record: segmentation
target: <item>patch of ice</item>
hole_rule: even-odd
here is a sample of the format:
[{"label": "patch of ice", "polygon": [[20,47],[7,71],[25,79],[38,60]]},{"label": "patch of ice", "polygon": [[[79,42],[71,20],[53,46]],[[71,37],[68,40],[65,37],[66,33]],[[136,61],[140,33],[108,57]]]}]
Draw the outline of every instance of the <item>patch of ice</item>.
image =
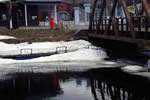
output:
[{"label": "patch of ice", "polygon": [[129,65],[127,66],[121,68],[121,69],[126,72],[138,72],[142,70],[143,68],[143,67],[135,65]]}]

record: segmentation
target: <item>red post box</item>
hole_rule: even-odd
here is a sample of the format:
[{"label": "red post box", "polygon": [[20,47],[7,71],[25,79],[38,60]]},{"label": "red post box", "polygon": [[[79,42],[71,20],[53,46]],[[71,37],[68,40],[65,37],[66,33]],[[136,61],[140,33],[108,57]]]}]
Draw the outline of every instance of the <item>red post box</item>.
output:
[{"label": "red post box", "polygon": [[53,29],[54,27],[54,17],[51,17],[50,20],[50,28]]}]

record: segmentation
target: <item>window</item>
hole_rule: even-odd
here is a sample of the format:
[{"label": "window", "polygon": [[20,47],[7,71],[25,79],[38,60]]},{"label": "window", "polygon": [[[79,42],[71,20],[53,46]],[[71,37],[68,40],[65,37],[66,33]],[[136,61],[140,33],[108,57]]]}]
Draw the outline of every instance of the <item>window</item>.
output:
[{"label": "window", "polygon": [[7,21],[7,17],[6,14],[2,14],[1,17],[1,19],[5,21],[6,19]]}]

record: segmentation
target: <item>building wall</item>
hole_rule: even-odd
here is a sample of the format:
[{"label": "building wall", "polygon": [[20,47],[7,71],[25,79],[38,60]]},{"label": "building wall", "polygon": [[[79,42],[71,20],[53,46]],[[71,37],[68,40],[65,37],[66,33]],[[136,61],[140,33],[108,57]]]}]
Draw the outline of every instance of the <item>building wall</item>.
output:
[{"label": "building wall", "polygon": [[[13,21],[12,19],[13,23],[13,26],[17,26],[16,25],[20,26],[24,26],[25,25],[24,14],[24,5],[18,4],[20,5],[13,6],[12,9],[12,13],[13,11],[12,15]],[[0,3],[0,26],[8,27],[9,26],[9,22],[8,19],[9,21],[8,8],[5,3]]]},{"label": "building wall", "polygon": [[[31,3],[27,3],[27,13],[28,25],[30,26],[47,25],[48,25],[50,17],[55,16],[54,13],[54,8],[55,8],[54,6],[56,3],[35,3],[29,2]],[[61,3],[57,3],[57,12],[58,16],[58,20],[60,18],[59,15],[64,18],[65,21],[72,20],[73,20],[73,18],[74,6],[68,3],[62,2]],[[14,7],[13,8],[13,23],[14,23],[19,26],[25,26],[25,12],[24,5],[20,5],[20,4]],[[0,26],[8,26],[9,22],[8,21],[8,10],[5,4],[4,3],[0,3]]]},{"label": "building wall", "polygon": [[63,3],[59,3],[58,6],[58,20],[73,20],[73,16],[74,6],[70,4],[62,2]]}]

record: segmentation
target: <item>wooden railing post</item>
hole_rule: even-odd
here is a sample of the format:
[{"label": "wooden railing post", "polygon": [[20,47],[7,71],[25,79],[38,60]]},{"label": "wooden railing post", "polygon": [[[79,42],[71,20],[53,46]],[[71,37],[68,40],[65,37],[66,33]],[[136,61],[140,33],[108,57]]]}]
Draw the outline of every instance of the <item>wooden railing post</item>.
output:
[{"label": "wooden railing post", "polygon": [[142,26],[141,21],[141,17],[138,17],[138,31],[141,32],[141,28]]},{"label": "wooden railing post", "polygon": [[121,30],[122,34],[124,30],[124,25],[123,20],[125,19],[121,18]]},{"label": "wooden railing post", "polygon": [[102,29],[104,32],[104,23],[102,19]]},{"label": "wooden railing post", "polygon": [[[128,24],[129,24],[128,20],[126,18],[126,32],[130,31],[129,30]],[[134,26],[134,25],[133,24],[133,26]],[[131,29],[130,30],[131,32]]]},{"label": "wooden railing post", "polygon": [[107,27],[107,19],[105,19],[105,31]]},{"label": "wooden railing post", "polygon": [[119,33],[119,20],[120,19],[116,18],[116,25]]},{"label": "wooden railing post", "polygon": [[148,32],[148,19],[149,18],[145,17],[145,31]]}]

